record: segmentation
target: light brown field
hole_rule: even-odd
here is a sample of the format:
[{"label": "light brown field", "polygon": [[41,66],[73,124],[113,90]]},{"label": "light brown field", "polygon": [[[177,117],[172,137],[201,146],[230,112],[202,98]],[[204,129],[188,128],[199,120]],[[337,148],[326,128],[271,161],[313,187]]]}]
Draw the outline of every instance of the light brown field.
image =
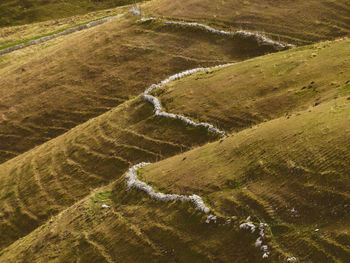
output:
[{"label": "light brown field", "polygon": [[283,0],[228,0],[222,1],[200,0],[157,0],[146,3],[144,10],[152,15],[169,17],[188,20],[199,20],[208,23],[218,24],[235,29],[255,30],[259,32],[265,32],[276,39],[280,38],[290,42],[302,44],[324,40],[328,40],[349,35],[350,31],[350,3],[346,0],[310,0],[306,1],[302,0],[287,1]]},{"label": "light brown field", "polygon": [[[200,29],[163,25],[167,19],[182,19],[204,23],[222,29],[245,29],[268,32],[272,38],[300,44],[335,38],[349,34],[348,1],[239,1],[233,0],[217,2],[202,0],[180,1],[154,0],[141,6],[147,15],[166,16],[156,22],[139,22],[128,13],[106,24],[14,52],[0,57],[0,263],[25,262],[82,263],[89,262],[285,262],[288,257],[296,256],[299,262],[350,262],[349,208],[350,100],[350,40],[346,38],[304,46],[281,52],[248,38],[219,36]],[[222,139],[201,128],[194,128],[176,120],[154,117],[152,105],[141,100],[139,94],[149,86],[175,73],[192,68],[211,66],[236,61],[233,66],[203,72],[172,82],[152,93],[161,100],[165,111],[187,116],[196,121],[206,121],[227,132],[228,138]],[[140,162],[154,163],[138,171],[139,178],[163,193],[198,194],[218,217],[217,223],[205,224],[206,216],[185,202],[162,202],[150,199],[144,192],[126,189],[125,174],[129,167]],[[269,259],[262,259],[262,251],[254,246],[257,235],[238,228],[249,217],[254,223],[267,222],[267,243],[271,252]],[[16,28],[24,34],[15,33],[8,39],[37,36],[46,26],[56,28],[54,21]],[[74,17],[72,23],[106,12]],[[111,207],[103,210],[102,203]]]},{"label": "light brown field", "polygon": [[[219,37],[199,29],[182,30],[171,26],[164,26],[161,22],[145,23],[137,23],[134,18],[125,18],[121,17],[101,26],[60,38],[51,43],[44,49],[33,55],[26,56],[26,52],[36,52],[40,47],[33,46],[1,57],[3,61],[1,71],[0,98],[0,161],[3,162],[67,131],[73,127],[103,113],[125,101],[138,95],[150,85],[158,82],[171,75],[194,67],[215,65],[240,60],[274,51],[271,47],[261,46],[253,40],[236,37]],[[239,47],[244,46],[244,51]]]}]

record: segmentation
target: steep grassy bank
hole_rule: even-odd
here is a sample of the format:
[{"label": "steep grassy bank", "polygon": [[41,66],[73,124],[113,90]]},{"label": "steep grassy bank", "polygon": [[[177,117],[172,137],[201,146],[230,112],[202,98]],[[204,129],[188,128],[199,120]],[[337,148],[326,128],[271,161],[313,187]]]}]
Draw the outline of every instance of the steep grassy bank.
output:
[{"label": "steep grassy bank", "polygon": [[[248,232],[239,230],[237,222],[221,226],[205,223],[205,218],[202,213],[195,212],[191,206],[185,203],[161,203],[149,199],[145,194],[134,191],[126,192],[124,177],[109,187],[96,190],[92,195],[71,207],[31,233],[0,252],[0,262],[77,262],[106,262],[110,263],[117,262],[209,262],[217,261],[231,263],[233,258],[239,262],[260,262],[262,258],[254,253],[256,249],[251,243],[254,237]],[[102,204],[107,204],[111,207],[102,210]]]},{"label": "steep grassy bank", "polygon": [[187,127],[181,121],[169,120],[159,117],[153,117],[153,109],[151,105],[137,99],[123,104],[116,108],[71,130],[63,135],[44,144],[5,163],[0,166],[0,204],[2,208],[0,220],[1,248],[5,247],[17,239],[27,234],[46,221],[50,216],[55,214],[86,196],[93,189],[117,179],[132,165],[143,161],[154,162],[187,150],[194,146],[202,144],[215,138],[204,129]]},{"label": "steep grassy bank", "polygon": [[273,255],[281,249],[290,255],[297,256],[300,262],[346,262],[350,259],[349,210],[350,197],[347,190],[350,183],[349,172],[350,144],[347,136],[350,132],[350,99],[340,98],[321,105],[310,111],[304,111],[288,119],[280,118],[243,131],[223,141],[210,144],[146,167],[142,170],[141,178],[163,192],[182,194],[196,193],[206,198],[208,204],[221,215],[227,217],[234,216],[243,219],[249,216],[254,220],[268,223],[271,229],[268,239]]},{"label": "steep grassy bank", "polygon": [[[218,222],[205,223],[206,216],[194,210],[188,203],[164,202],[150,199],[145,193],[137,190],[126,191],[125,177],[121,177],[108,187],[94,191],[90,196],[56,216],[30,234],[1,251],[0,262],[14,261],[29,262],[72,262],[76,260],[94,262],[142,262],[146,261],[163,262],[282,262],[293,255],[301,262],[345,262],[350,258],[348,226],[349,198],[347,191],[350,182],[348,176],[350,169],[348,161],[350,145],[345,135],[350,133],[350,102],[345,97],[334,101],[325,103],[311,111],[302,112],[288,119],[280,118],[241,132],[222,141],[215,142],[146,167],[140,171],[139,177],[160,191],[167,193],[190,194],[195,193],[203,197],[214,213],[219,216]],[[255,247],[256,233],[239,229],[239,225],[249,216],[255,222],[268,222],[266,242],[272,251],[268,259],[262,259],[260,249]],[[103,204],[110,207],[102,208]]]},{"label": "steep grassy bank", "polygon": [[223,69],[199,73],[178,81],[172,82],[155,92],[167,111],[184,114],[198,120],[213,123],[229,132],[236,132],[259,123],[283,116],[288,117],[292,112],[316,106],[339,96],[350,95],[350,60],[348,56],[350,49],[350,39],[346,39],[336,42],[328,42],[294,49],[248,60]]},{"label": "steep grassy bank", "polygon": [[[38,47],[33,47],[2,56],[3,62],[0,72],[5,74],[1,76],[0,91],[0,139],[0,162],[5,161],[67,131],[71,128],[114,107],[140,93],[149,85],[156,83],[172,74],[195,67],[215,65],[235,60],[239,60],[275,51],[272,47],[259,45],[255,40],[247,38],[216,35],[201,29],[182,29],[170,26],[165,26],[162,22],[140,23],[135,22],[134,18],[118,18],[104,25],[54,40],[58,44],[44,43]],[[36,55],[21,56],[16,53],[29,52],[34,48]],[[50,45],[45,49],[38,51],[44,45]]]}]

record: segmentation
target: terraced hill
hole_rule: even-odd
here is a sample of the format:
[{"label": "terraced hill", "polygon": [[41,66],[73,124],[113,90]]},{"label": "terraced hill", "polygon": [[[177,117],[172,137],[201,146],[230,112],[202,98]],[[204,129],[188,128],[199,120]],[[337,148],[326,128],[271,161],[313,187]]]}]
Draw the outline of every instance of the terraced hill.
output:
[{"label": "terraced hill", "polygon": [[191,118],[215,124],[229,132],[235,132],[268,120],[284,116],[288,117],[292,112],[313,107],[337,97],[349,94],[350,73],[350,61],[348,57],[350,46],[350,39],[346,39],[333,42],[320,43],[312,46],[301,47],[278,53],[248,60],[230,67],[222,69],[218,72],[206,72],[195,74],[185,79],[172,82],[154,92],[160,98],[164,107],[169,111],[176,113],[184,113]]},{"label": "terraced hill", "polygon": [[5,161],[67,131],[71,128],[100,114],[141,93],[145,87],[177,72],[200,66],[207,66],[242,60],[251,57],[275,51],[275,46],[261,45],[254,39],[238,36],[218,36],[202,29],[185,29],[155,21],[141,23],[130,17],[120,17],[100,26],[58,38],[54,40],[1,56],[2,61],[0,91],[0,161]]},{"label": "terraced hill", "polygon": [[226,218],[233,216],[244,218],[251,216],[252,221],[268,223],[270,229],[267,240],[274,261],[281,262],[279,256],[282,251],[299,258],[300,262],[347,262],[350,258],[349,213],[349,161],[350,147],[348,138],[350,123],[350,99],[341,98],[316,107],[311,111],[301,112],[290,118],[280,118],[241,132],[221,142],[216,142],[147,167],[140,173],[140,178],[163,192],[172,193],[199,193],[219,216]]},{"label": "terraced hill", "polygon": [[294,1],[272,0],[251,0],[247,1],[235,0],[218,1],[202,0],[159,0],[147,3],[145,10],[155,16],[163,16],[181,19],[189,20],[193,19],[213,23],[220,23],[228,27],[232,27],[236,29],[245,29],[249,30],[264,31],[277,39],[279,38],[284,39],[291,43],[303,44],[323,40],[328,40],[344,36],[349,36],[350,30],[350,2],[347,0],[311,0],[307,1],[299,0]]},{"label": "terraced hill", "polygon": [[[280,262],[297,256],[301,262],[345,262],[350,258],[348,226],[348,172],[349,144],[346,136],[349,132],[349,100],[341,98],[321,105],[312,111],[301,112],[296,116],[274,120],[241,132],[223,141],[212,143],[183,154],[162,161],[143,169],[139,177],[160,191],[168,193],[189,194],[196,193],[202,196],[217,217],[215,221],[207,223],[204,214],[196,211],[186,202],[164,202],[152,199],[138,190],[126,191],[125,178],[121,177],[108,187],[97,190],[88,197],[56,216],[27,236],[3,250],[0,260],[13,262],[25,258],[24,262],[73,262],[78,259],[84,262],[88,257],[91,262],[143,261],[176,262],[210,262],[219,260],[223,262],[254,262],[264,261],[259,247],[255,247],[255,240],[259,237],[258,233],[240,229],[244,220],[267,223],[264,242],[269,251],[268,262]],[[106,209],[100,208],[107,204]]]},{"label": "terraced hill", "polygon": [[[199,1],[154,1],[142,5],[144,17],[133,16],[123,7],[64,19],[58,24],[52,21],[0,30],[9,33],[0,43],[11,45],[53,34],[58,30],[110,14],[120,15],[102,25],[65,35],[0,56],[0,262],[298,262],[350,262],[349,211],[348,181],[350,145],[348,141],[350,101],[350,41],[346,38],[291,49],[287,42],[301,44],[347,35],[348,1],[281,2],[277,1],[226,1],[218,3]],[[239,22],[251,21],[255,25],[244,28],[260,32],[236,31]],[[298,22],[293,30],[284,25],[299,19],[304,28]],[[265,22],[273,42],[263,34]],[[184,9],[179,12],[170,8],[180,4]],[[232,5],[235,11],[234,18],[227,8]],[[317,23],[320,17],[329,23]],[[203,13],[202,5],[206,5],[207,13]],[[283,34],[281,43],[277,34]],[[280,17],[292,13],[293,17]]]}]

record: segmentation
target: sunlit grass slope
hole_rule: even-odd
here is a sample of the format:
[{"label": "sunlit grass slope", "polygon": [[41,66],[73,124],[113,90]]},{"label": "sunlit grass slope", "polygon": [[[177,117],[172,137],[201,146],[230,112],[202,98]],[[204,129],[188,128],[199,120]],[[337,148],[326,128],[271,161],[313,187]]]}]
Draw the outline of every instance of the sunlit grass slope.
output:
[{"label": "sunlit grass slope", "polygon": [[134,1],[130,0],[106,0],[102,1],[96,0],[72,0],[68,1],[62,0],[9,0],[0,2],[0,27],[27,24],[31,23],[74,16],[74,15],[85,14],[97,10],[106,9],[130,4]]},{"label": "sunlit grass slope", "polygon": [[23,42],[21,41],[29,40],[52,33],[60,31],[82,24],[109,16],[113,16],[129,9],[131,7],[127,6],[128,7],[121,7],[91,12],[81,15],[77,15],[69,17],[52,20],[41,22],[16,26],[12,26],[4,27],[0,28],[0,49],[1,49]]},{"label": "sunlit grass slope", "polygon": [[272,230],[269,236],[269,244],[272,248],[272,258],[279,262],[275,256],[279,254],[279,249],[290,255],[296,256],[302,262],[348,262],[350,258],[350,235],[349,231],[350,205],[350,198],[348,190],[350,186],[350,142],[348,136],[350,132],[350,99],[343,97],[319,106],[309,111],[305,111],[289,118],[280,118],[243,131],[220,142],[215,142],[144,168],[141,174],[141,178],[163,192],[183,194],[196,193],[204,197],[209,205],[223,216],[236,216],[241,219],[251,216],[253,220],[267,222]]},{"label": "sunlit grass slope", "polygon": [[0,221],[0,247],[4,248],[17,239],[27,234],[43,223],[51,216],[76,202],[88,194],[93,189],[119,178],[132,165],[143,161],[154,162],[187,150],[194,146],[202,144],[216,137],[210,136],[205,129],[186,127],[181,121],[169,120],[159,117],[153,117],[153,109],[151,105],[138,99],[125,103],[112,110],[73,129],[63,135],[44,144],[5,163],[0,166],[0,204],[1,208]]},{"label": "sunlit grass slope", "polygon": [[[199,262],[261,262],[261,256],[256,253],[256,249],[252,244],[254,237],[249,232],[239,231],[237,222],[225,225],[218,226],[206,224],[203,214],[196,212],[188,203],[166,203],[150,200],[145,194],[135,191],[126,192],[124,177],[108,187],[96,190],[92,195],[59,214],[27,236],[19,240],[0,252],[0,262],[76,262],[102,263],[125,262]],[[107,204],[112,207],[106,209],[101,209],[102,204]]]},{"label": "sunlit grass slope", "polygon": [[0,109],[0,162],[5,161],[67,131],[74,126],[100,114],[141,93],[150,85],[158,82],[173,74],[196,67],[215,65],[261,55],[275,50],[271,47],[260,45],[251,39],[238,37],[217,36],[201,29],[182,29],[171,26],[165,26],[162,22],[140,23],[129,17],[121,17],[103,25],[67,36],[45,43],[1,56]]},{"label": "sunlit grass slope", "polygon": [[229,132],[235,132],[259,123],[283,116],[287,117],[294,111],[316,106],[334,98],[345,95],[350,95],[350,39],[345,39],[340,41],[323,43],[294,49],[248,60],[226,68],[196,74],[181,80],[172,82],[155,92],[162,102],[166,110],[176,113],[184,114],[198,120],[215,124]]},{"label": "sunlit grass slope", "polygon": [[[215,142],[154,164],[141,170],[139,176],[158,190],[167,193],[190,194],[195,193],[203,197],[206,202],[220,218],[216,224],[206,224],[204,215],[195,211],[188,203],[169,203],[152,200],[144,193],[136,190],[126,191],[125,177],[121,177],[109,186],[95,191],[89,196],[53,218],[30,234],[1,251],[0,262],[77,262],[171,262],[286,262],[287,257],[296,256],[300,262],[346,262],[350,259],[349,208],[349,161],[350,145],[346,134],[350,133],[350,101],[343,97],[319,106],[311,111],[304,111],[288,119],[280,118],[241,132],[222,141]],[[260,250],[254,246],[257,234],[239,229],[239,224],[249,216],[254,220],[268,223],[267,237],[271,252],[269,259],[262,259]],[[101,204],[108,204],[110,208],[103,209]],[[224,223],[229,218],[234,220],[230,223]]]},{"label": "sunlit grass slope", "polygon": [[236,0],[215,1],[207,0],[155,0],[146,4],[145,10],[153,15],[172,17],[182,19],[191,19],[208,21],[215,23],[220,23],[237,29],[241,28],[251,30],[264,31],[268,34],[278,39],[279,37],[292,42],[301,44],[305,43],[331,39],[342,36],[349,35],[350,31],[350,2],[346,0],[310,0],[306,1],[302,0],[289,1],[281,0],[246,0],[248,1]]}]

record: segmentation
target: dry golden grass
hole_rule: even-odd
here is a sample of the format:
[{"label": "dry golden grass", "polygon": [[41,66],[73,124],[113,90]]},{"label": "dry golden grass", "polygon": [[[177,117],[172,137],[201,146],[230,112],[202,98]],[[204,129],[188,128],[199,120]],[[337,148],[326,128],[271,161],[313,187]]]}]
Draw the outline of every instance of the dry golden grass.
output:
[{"label": "dry golden grass", "polygon": [[[187,150],[212,139],[205,130],[192,129],[178,122],[152,117],[152,106],[137,99],[127,102],[110,111],[75,128],[67,133],[5,163],[0,166],[0,205],[2,208],[0,233],[3,237],[0,262],[14,261],[25,258],[22,262],[69,262],[69,258],[84,260],[91,256],[91,262],[140,261],[147,255],[162,262],[180,261],[203,262],[220,260],[227,263],[235,256],[239,262],[259,262],[261,254],[254,246],[255,236],[238,230],[238,223],[249,215],[269,223],[273,235],[269,234],[269,244],[274,252],[270,261],[277,261],[293,255],[309,261],[332,262],[346,259],[349,255],[346,226],[348,197],[346,193],[347,183],[349,144],[346,136],[349,132],[349,113],[348,86],[333,87],[319,94],[324,102],[308,111],[293,114],[300,106],[295,100],[289,116],[267,122],[240,132],[226,139],[165,160],[146,168],[141,174],[142,179],[150,183],[163,192],[201,195],[220,216],[236,216],[234,223],[228,226],[209,226],[204,224],[205,218],[188,204],[163,203],[149,200],[146,195],[135,190],[126,195],[123,174],[130,165],[144,161],[154,162]],[[268,72],[272,71],[276,76],[269,81],[277,82],[294,76],[288,68],[296,66],[294,59],[308,58],[310,52],[319,52],[315,59],[333,53],[337,58],[329,66],[334,74],[329,74],[325,81],[320,61],[306,68],[302,67],[304,74],[302,80],[310,83],[314,78],[325,84],[332,80],[343,84],[344,76],[333,69],[342,66],[345,72],[347,68],[348,58],[340,55],[348,49],[349,41],[345,40],[334,43],[328,43],[324,49],[318,49],[318,45],[271,55],[241,63],[244,72],[237,71],[237,65],[215,71],[188,77],[168,86],[173,92],[178,88],[187,87],[191,94],[201,102],[203,78],[209,83],[214,79],[228,92],[239,93],[244,91],[228,91],[235,86],[226,81],[254,71],[258,60],[261,70]],[[44,224],[48,219],[86,196],[95,188],[113,182],[108,188],[100,190]],[[216,116],[226,116],[225,99],[217,92]],[[266,119],[272,119],[285,111],[282,103],[274,106],[274,114]],[[301,97],[301,108],[314,102],[314,96]],[[262,92],[262,98],[253,100],[261,111],[260,100],[272,96],[267,92]],[[201,120],[208,109],[197,109],[197,113]],[[111,210],[101,211],[102,202],[112,206]],[[289,58],[276,67],[269,66],[280,61],[282,57]],[[173,103],[182,97],[178,94],[173,94]],[[331,100],[336,92],[341,99]],[[313,230],[321,228],[322,237]],[[294,93],[292,80],[290,88]],[[6,246],[24,236],[10,246]],[[171,101],[169,95],[165,101]],[[234,121],[231,127],[237,127]]]},{"label": "dry golden grass", "polygon": [[[0,92],[0,162],[5,161],[67,131],[71,128],[114,107],[140,93],[149,85],[156,83],[172,74],[195,67],[221,64],[230,61],[240,60],[274,51],[271,47],[261,46],[253,40],[236,37],[218,37],[200,29],[181,29],[170,26],[164,26],[161,22],[145,23],[137,23],[134,18],[124,17],[112,21],[101,26],[67,36],[45,43],[38,47],[31,47],[2,56]],[[42,47],[48,46],[37,52]]]},{"label": "dry golden grass", "polygon": [[145,161],[154,162],[187,150],[215,138],[202,129],[187,127],[180,121],[168,120],[161,117],[153,117],[153,109],[151,105],[138,99],[125,103],[112,110],[73,129],[63,135],[44,144],[5,163],[0,166],[0,204],[2,208],[0,216],[0,247],[4,248],[17,239],[27,234],[43,223],[51,216],[71,205],[90,193],[92,189],[104,185],[121,177],[130,166]]},{"label": "dry golden grass", "polygon": [[[122,179],[108,187],[94,191],[89,197],[77,203],[57,216],[51,218],[48,222],[31,233],[0,252],[0,262],[86,262],[92,263],[105,262],[199,262],[232,262],[232,258],[240,262],[261,262],[261,257],[255,253],[256,249],[251,244],[253,237],[250,233],[239,231],[236,222],[229,225],[215,226],[206,224],[203,215],[194,211],[192,207],[185,203],[160,203],[149,199],[145,194],[135,191],[125,192],[125,183]],[[107,204],[112,207],[108,209],[101,209],[101,204]]]},{"label": "dry golden grass", "polygon": [[[206,216],[197,212],[187,203],[166,203],[152,200],[145,194],[136,190],[126,191],[125,178],[121,177],[109,186],[94,191],[91,195],[54,217],[31,233],[0,252],[0,262],[73,262],[77,260],[93,262],[187,262],[284,262],[288,256],[297,256],[300,262],[347,262],[350,256],[348,209],[349,196],[347,192],[350,182],[348,177],[350,145],[346,135],[350,130],[350,102],[345,97],[321,105],[311,111],[301,112],[290,118],[280,118],[243,131],[220,142],[215,142],[154,164],[143,169],[140,174],[141,178],[163,192],[201,195],[215,212],[222,217],[216,225],[204,223]],[[261,253],[254,245],[257,235],[240,230],[238,226],[249,215],[253,220],[267,222],[270,227],[267,234],[271,255],[268,260],[262,260]],[[233,223],[224,224],[224,218],[234,217]],[[101,209],[102,204],[108,204],[111,208]],[[96,121],[92,120],[88,126],[94,126]],[[83,129],[74,129],[79,135]],[[115,118],[120,116],[116,111]]]},{"label": "dry golden grass", "polygon": [[79,15],[63,18],[30,24],[15,26],[4,27],[0,28],[0,49],[3,47],[13,45],[22,41],[33,39],[38,37],[69,28],[92,21],[100,19],[109,16],[113,16],[120,13],[125,11],[131,7],[128,6],[126,7],[120,7],[92,12],[83,15]]},{"label": "dry golden grass", "polygon": [[288,116],[290,113],[318,105],[335,97],[350,94],[349,86],[350,80],[350,60],[348,56],[350,49],[350,39],[345,39],[340,41],[323,43],[251,59],[223,69],[199,73],[182,80],[172,82],[155,92],[162,102],[163,106],[169,111],[186,115],[199,120],[215,124],[228,132],[235,132],[263,122],[283,116]]},{"label": "dry golden grass", "polygon": [[347,262],[350,258],[350,235],[349,231],[350,205],[350,196],[348,192],[350,185],[349,173],[350,143],[348,136],[350,132],[350,100],[344,97],[323,104],[309,111],[301,112],[289,118],[280,118],[240,132],[221,142],[215,142],[149,166],[143,169],[141,176],[143,180],[155,186],[163,192],[185,194],[196,193],[204,197],[209,205],[218,213],[224,216],[236,216],[242,219],[252,215],[253,220],[267,222],[271,228],[269,236],[269,244],[272,248],[272,261],[281,262],[280,251],[297,257],[302,262]]},{"label": "dry golden grass", "polygon": [[[348,262],[350,258],[349,209],[349,175],[350,80],[349,39],[327,42],[252,59],[257,56],[276,51],[248,39],[216,36],[200,29],[165,26],[160,22],[137,23],[134,18],[126,16],[96,28],[70,35],[0,57],[0,157],[0,229],[0,262],[284,262],[288,256],[297,256],[300,262]],[[347,34],[346,13],[348,9],[346,2],[323,1],[294,2],[266,1],[266,12],[257,9],[254,1],[240,1],[237,19],[248,10],[247,21],[266,23],[270,32],[301,43]],[[250,59],[227,68],[197,74],[172,83],[155,92],[168,111],[188,115],[196,120],[207,121],[236,134],[222,140],[192,149],[216,139],[204,129],[195,129],[180,122],[153,116],[152,106],[135,97],[149,85],[177,72],[194,67],[214,65]],[[204,216],[187,203],[166,203],[152,200],[144,193],[136,190],[126,191],[124,174],[131,165],[144,161],[156,163],[139,171],[140,178],[164,193],[199,194],[219,217],[217,224],[206,224]],[[186,19],[198,19],[225,27],[233,21],[226,6],[235,4],[233,0],[220,3],[197,1],[182,3],[186,11],[180,11]],[[239,225],[249,215],[254,222],[264,221],[269,224],[267,239],[272,253],[268,260],[263,260],[261,251],[253,246],[258,235],[239,230]],[[166,13],[180,2],[164,1],[149,3],[160,7],[153,13],[180,18],[176,11]],[[327,14],[329,24],[319,23],[318,32],[312,18],[332,9],[335,13],[341,7],[340,15]],[[295,7],[299,2],[299,15],[283,19],[287,8]],[[292,31],[284,25],[301,18],[307,26],[303,32],[297,22]],[[329,28],[342,25],[332,36]],[[261,24],[257,24],[246,28],[261,30]],[[203,13],[202,4],[207,4],[207,15]],[[210,19],[211,12],[217,13],[217,17]],[[231,223],[225,224],[227,218],[235,219]],[[101,209],[102,204],[107,204],[111,208]]]},{"label": "dry golden grass", "polygon": [[349,35],[350,31],[350,3],[346,0],[310,0],[306,1],[302,0],[287,1],[283,0],[251,0],[247,1],[237,0],[216,1],[206,0],[154,0],[146,4],[144,10],[152,15],[169,17],[188,20],[202,20],[206,23],[222,24],[224,26],[239,29],[255,30],[261,32],[265,32],[276,39],[280,38],[295,43],[302,44],[324,40],[328,40],[344,36]]}]

